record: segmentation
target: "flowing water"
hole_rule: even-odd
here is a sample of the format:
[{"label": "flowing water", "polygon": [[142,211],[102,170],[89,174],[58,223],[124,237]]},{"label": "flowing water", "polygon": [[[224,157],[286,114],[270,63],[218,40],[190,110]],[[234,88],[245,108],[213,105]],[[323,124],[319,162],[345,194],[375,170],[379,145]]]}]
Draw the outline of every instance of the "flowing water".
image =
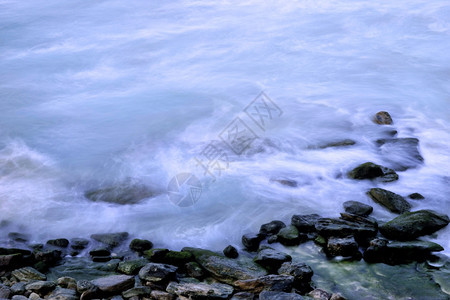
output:
[{"label": "flowing water", "polygon": [[[315,213],[325,216],[338,216],[344,201],[355,200],[374,205],[374,218],[390,220],[394,215],[372,202],[364,193],[376,185],[404,195],[419,191],[426,200],[412,201],[413,210],[429,208],[450,215],[450,18],[450,3],[444,0],[420,1],[253,1],[30,1],[0,0],[0,215],[2,240],[10,230],[29,233],[36,242],[55,237],[85,237],[94,232],[128,231],[134,236],[151,239],[156,245],[177,249],[189,245],[220,250],[229,243],[239,245],[242,233],[258,230],[262,223],[276,219],[288,222],[292,214]],[[394,128],[399,136],[419,138],[423,164],[399,173],[400,181],[387,184],[351,180],[342,175],[358,164],[369,161],[389,166],[394,161],[408,160],[400,155],[381,152],[374,142]],[[215,181],[209,180],[194,160],[213,141],[220,141],[220,134],[239,115],[258,137],[243,155],[230,155],[228,164]],[[90,201],[83,196],[86,190],[131,181],[148,185],[161,193],[136,204],[122,205]],[[199,202],[189,207],[179,207],[170,202],[165,191],[172,177],[183,172],[195,173],[204,186]],[[263,91],[280,109],[263,130],[245,116],[244,109]],[[373,115],[380,110],[389,111],[394,119],[393,126],[380,126],[372,122]],[[450,227],[428,238],[443,245],[446,255],[450,254]],[[314,146],[350,138],[357,144],[347,147],[319,149]],[[296,188],[280,185],[275,179],[289,179],[299,182]]]}]

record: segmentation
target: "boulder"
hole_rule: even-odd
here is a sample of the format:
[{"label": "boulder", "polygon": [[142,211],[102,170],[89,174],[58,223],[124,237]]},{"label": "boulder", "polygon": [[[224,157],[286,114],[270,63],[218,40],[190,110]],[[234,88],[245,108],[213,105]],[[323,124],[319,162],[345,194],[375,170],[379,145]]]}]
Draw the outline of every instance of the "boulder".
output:
[{"label": "boulder", "polygon": [[162,283],[167,282],[175,278],[175,274],[178,268],[175,266],[165,264],[153,263],[149,263],[139,270],[139,278],[143,280],[152,282],[157,283]]},{"label": "boulder", "polygon": [[25,267],[23,268],[17,269],[13,271],[12,270],[12,274],[18,281],[22,281],[27,282],[36,280],[40,281],[44,281],[48,278],[45,275],[35,269],[31,267]]},{"label": "boulder", "polygon": [[64,238],[58,238],[60,239],[56,239],[48,240],[47,243],[49,245],[61,248],[65,248],[68,247],[70,241]]},{"label": "boulder", "polygon": [[229,258],[236,258],[240,255],[239,254],[236,248],[231,245],[228,245],[223,251],[224,255]]},{"label": "boulder", "polygon": [[209,284],[200,282],[198,283],[182,283],[170,282],[167,287],[166,291],[172,294],[175,294],[181,297],[185,297],[189,299],[227,299],[230,297],[234,290],[232,286],[226,284],[216,283]]},{"label": "boulder", "polygon": [[107,187],[102,188],[89,190],[85,192],[85,197],[90,200],[94,202],[104,202],[118,204],[122,205],[131,204],[135,204],[147,198],[154,197],[157,193],[151,190],[149,187],[142,184],[131,184],[126,183]]},{"label": "boulder", "polygon": [[398,176],[394,170],[375,164],[371,162],[367,162],[360,165],[348,173],[348,177],[352,179],[362,180],[365,179],[372,179],[379,178],[379,181],[384,182],[390,182],[398,180]]},{"label": "boulder", "polygon": [[153,244],[151,241],[140,239],[133,239],[130,244],[129,247],[131,250],[141,253],[152,248],[153,248]]},{"label": "boulder", "polygon": [[268,270],[270,271],[268,272],[273,272],[279,269],[281,265],[285,262],[288,262],[292,260],[291,256],[285,253],[277,251],[269,247],[265,247],[259,250],[257,255],[254,259],[254,261]]},{"label": "boulder", "polygon": [[108,246],[109,247],[114,248],[121,244],[122,243],[127,239],[129,234],[126,232],[119,232],[117,233],[109,233],[93,234],[92,233],[91,238]]},{"label": "boulder", "polygon": [[379,147],[384,159],[389,163],[391,168],[398,171],[404,171],[410,168],[414,168],[422,164],[424,160],[419,151],[419,140],[416,138],[394,138],[390,139],[380,139],[376,142]]},{"label": "boulder", "polygon": [[279,292],[273,291],[262,291],[259,296],[259,300],[300,300],[304,299],[303,297],[298,294],[294,293]]},{"label": "boulder", "polygon": [[120,262],[117,269],[120,272],[129,275],[136,275],[142,267],[143,267],[150,262],[146,259],[138,259],[134,260],[128,260]]},{"label": "boulder", "polygon": [[411,209],[411,205],[401,196],[390,191],[384,189],[378,188],[373,188],[369,190],[368,194],[371,199],[377,203],[383,206],[392,212],[400,214],[408,211]]},{"label": "boulder", "polygon": [[232,284],[237,280],[242,280],[258,278],[267,274],[267,271],[248,257],[241,256],[236,259],[230,259],[211,251],[197,248],[188,248],[188,247],[181,250],[192,253],[197,263],[218,280],[225,283]]},{"label": "boulder", "polygon": [[350,257],[354,257],[360,254],[358,250],[358,245],[354,238],[351,236],[349,237],[340,238],[338,237],[330,237],[328,240],[326,250],[327,255],[334,257],[337,256]]},{"label": "boulder", "polygon": [[291,219],[291,224],[296,227],[299,231],[299,232],[304,233],[312,232],[316,231],[315,226],[316,222],[322,217],[316,214],[310,214],[308,215],[293,215]]},{"label": "boulder", "polygon": [[300,233],[296,227],[292,225],[289,226],[284,228],[283,228],[278,232],[277,237],[277,241],[282,244],[286,246],[294,246],[306,241],[307,241],[308,238],[306,234]]},{"label": "boulder", "polygon": [[286,227],[286,226],[282,221],[276,220],[262,225],[261,225],[259,233],[263,236],[266,237],[272,235],[276,235],[281,229]]},{"label": "boulder", "polygon": [[316,228],[320,236],[327,238],[332,237],[340,237],[355,236],[356,239],[363,239],[375,236],[378,231],[377,226],[371,223],[365,222],[355,222],[346,220],[330,218],[322,218],[317,221]]},{"label": "boulder", "polygon": [[343,206],[346,213],[367,217],[373,212],[373,207],[357,201],[347,201],[343,203]]},{"label": "boulder", "polygon": [[386,238],[397,240],[412,240],[418,237],[431,234],[447,226],[450,221],[448,216],[431,210],[420,210],[413,212],[408,212],[403,214],[384,224],[380,227],[380,231]]},{"label": "boulder", "polygon": [[124,275],[111,275],[111,276],[95,279],[90,282],[97,287],[103,292],[107,293],[114,294],[120,293],[133,287],[135,282],[134,276]]},{"label": "boulder", "polygon": [[249,233],[242,236],[242,243],[246,249],[246,250],[251,251],[256,251],[259,247],[260,242],[265,238],[260,234]]},{"label": "boulder", "polygon": [[294,277],[289,275],[267,275],[259,278],[243,280],[237,280],[234,285],[241,290],[254,292],[255,293],[259,293],[264,290],[275,291],[282,291],[286,292],[291,291],[294,281]]},{"label": "boulder", "polygon": [[25,288],[28,291],[34,292],[42,296],[55,289],[56,285],[54,282],[48,281],[35,281],[26,285]]},{"label": "boulder", "polygon": [[375,114],[374,119],[373,119],[376,124],[383,125],[389,125],[393,124],[393,121],[389,113],[385,111],[380,111]]}]

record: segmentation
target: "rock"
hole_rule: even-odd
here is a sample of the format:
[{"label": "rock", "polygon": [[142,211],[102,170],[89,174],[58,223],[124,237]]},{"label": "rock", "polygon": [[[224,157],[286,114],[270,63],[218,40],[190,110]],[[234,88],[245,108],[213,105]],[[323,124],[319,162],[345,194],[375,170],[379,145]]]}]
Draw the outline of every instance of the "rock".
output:
[{"label": "rock", "polygon": [[13,241],[21,243],[25,243],[29,241],[30,236],[27,234],[15,232],[11,232],[9,233],[8,234],[8,238],[9,238]]},{"label": "rock", "polygon": [[143,253],[145,257],[147,257],[150,261],[155,262],[162,262],[169,251],[168,249],[162,248],[155,248],[153,249],[147,250]]},{"label": "rock", "polygon": [[321,289],[316,289],[312,291],[307,295],[316,300],[329,300],[330,297],[331,299],[331,294]]},{"label": "rock", "polygon": [[270,271],[268,272],[273,272],[279,269],[281,265],[285,262],[288,262],[292,260],[291,256],[285,253],[277,251],[269,247],[264,247],[263,249],[259,250],[257,255],[254,259],[254,261],[268,270]]},{"label": "rock", "polygon": [[391,117],[389,113],[385,111],[379,111],[381,112],[376,113],[374,117],[374,122],[381,125],[389,125],[393,124],[393,122]]},{"label": "rock", "polygon": [[91,290],[96,286],[90,281],[86,280],[80,280],[78,281],[77,282],[77,289],[76,287],[77,292],[81,294],[86,291]]},{"label": "rock", "polygon": [[70,240],[71,246],[72,249],[79,250],[83,250],[88,246],[89,242],[89,240],[81,238],[75,238]]},{"label": "rock", "polygon": [[227,258],[211,251],[197,248],[185,248],[181,251],[186,251],[192,253],[198,263],[202,267],[218,280],[225,283],[232,284],[237,280],[242,280],[258,278],[267,274],[267,271],[252,260],[246,257],[241,256],[237,259],[233,259]]},{"label": "rock", "polygon": [[123,298],[128,299],[134,297],[140,297],[140,298],[151,295],[150,294],[151,290],[149,287],[141,286],[139,287],[135,287],[125,291],[122,294]]},{"label": "rock", "polygon": [[401,240],[411,240],[421,236],[431,234],[447,226],[450,222],[449,217],[431,210],[421,210],[413,212],[408,212],[401,215],[386,223],[380,227],[380,232],[386,237],[390,239]]},{"label": "rock", "polygon": [[326,238],[333,237],[346,237],[351,235],[358,239],[363,239],[375,236],[378,231],[377,227],[373,224],[365,222],[354,222],[346,220],[329,218],[323,218],[319,219],[316,225],[316,229],[321,236]]},{"label": "rock", "polygon": [[274,179],[273,181],[280,183],[282,185],[290,187],[295,188],[299,185],[298,184],[295,180],[285,179]]},{"label": "rock", "polygon": [[246,234],[242,236],[242,243],[246,249],[246,250],[251,251],[256,251],[259,247],[260,242],[262,241],[264,237],[259,234]]},{"label": "rock", "polygon": [[37,294],[33,292],[33,293],[30,294],[28,299],[33,300],[41,300],[41,297]]},{"label": "rock", "polygon": [[413,193],[408,196],[410,199],[417,200],[421,200],[425,199],[425,197],[419,193]]},{"label": "rock", "polygon": [[24,294],[26,290],[25,289],[26,283],[24,282],[20,282],[13,284],[11,287],[11,293],[14,294]]},{"label": "rock", "polygon": [[298,230],[295,226],[291,225],[289,226],[281,229],[277,235],[277,241],[282,244],[286,246],[294,246],[306,241],[308,237],[304,234],[300,234]]},{"label": "rock", "polygon": [[166,290],[167,292],[191,299],[228,299],[232,294],[234,289],[230,286],[225,284],[217,283],[210,284],[204,283],[182,283],[170,282]]},{"label": "rock", "polygon": [[262,291],[259,296],[259,300],[300,300],[304,299],[303,297],[298,294],[294,293],[279,292],[273,291]]},{"label": "rock", "polygon": [[144,254],[152,262],[167,264],[174,265],[178,267],[182,267],[187,263],[193,260],[193,256],[189,252],[175,251],[170,250],[166,249],[161,249],[155,248],[157,249],[153,249],[145,251]]},{"label": "rock", "polygon": [[47,243],[49,245],[51,245],[56,247],[65,248],[69,245],[69,241],[67,239],[63,238],[59,238],[59,239],[48,240]]},{"label": "rock", "polygon": [[340,293],[333,293],[330,298],[329,300],[346,300],[345,296],[344,298]]},{"label": "rock", "polygon": [[130,244],[129,247],[131,250],[141,253],[152,248],[153,248],[153,244],[151,241],[140,239],[133,239]]},{"label": "rock", "polygon": [[352,214],[366,217],[372,213],[373,209],[373,207],[360,202],[354,201],[347,201],[343,203],[344,210],[348,213]]},{"label": "rock", "polygon": [[5,255],[0,255],[0,270],[10,270],[15,269],[21,266],[23,262],[23,255],[19,253],[15,254]]},{"label": "rock", "polygon": [[26,290],[31,291],[43,296],[54,289],[55,289],[56,285],[54,282],[46,281],[35,281],[26,285],[25,288]]},{"label": "rock", "polygon": [[49,295],[48,300],[75,300],[79,299],[77,296],[76,291],[71,289],[61,288],[57,288]]},{"label": "rock", "polygon": [[48,266],[53,266],[57,264],[62,258],[62,252],[58,250],[49,250],[47,251],[38,251],[34,253],[34,259],[38,262],[42,262],[46,264]]},{"label": "rock", "polygon": [[231,245],[228,245],[223,251],[224,255],[229,258],[236,258],[240,255],[239,254],[236,248]]},{"label": "rock", "polygon": [[254,300],[254,294],[249,292],[239,292],[235,294],[234,294],[230,300]]},{"label": "rock", "polygon": [[401,214],[406,212],[411,209],[411,205],[401,196],[390,191],[379,188],[372,188],[368,193],[369,197],[377,203],[383,206],[392,212]]},{"label": "rock", "polygon": [[91,238],[108,246],[112,248],[115,248],[127,239],[129,234],[126,232],[119,232],[117,233],[111,233],[95,234],[91,235]]},{"label": "rock", "polygon": [[204,271],[198,263],[194,262],[190,262],[185,265],[185,269],[187,273],[190,277],[198,279],[202,279],[205,275],[205,273]]},{"label": "rock", "polygon": [[110,256],[111,254],[111,253],[108,249],[104,248],[97,248],[92,250],[88,253],[92,256]]},{"label": "rock", "polygon": [[308,215],[293,215],[291,219],[291,224],[296,227],[299,231],[303,233],[312,232],[316,231],[315,226],[316,222],[321,218],[319,215],[315,214],[312,214]]},{"label": "rock", "polygon": [[175,298],[174,295],[163,291],[153,290],[151,292],[151,299],[160,300],[173,300]]},{"label": "rock", "polygon": [[117,270],[122,273],[129,275],[136,275],[142,267],[143,267],[150,262],[146,259],[139,259],[135,260],[131,260],[123,261],[118,264],[118,268]]},{"label": "rock", "polygon": [[25,267],[23,268],[17,269],[13,271],[12,270],[12,274],[18,281],[22,281],[26,282],[34,280],[44,281],[48,278],[43,274],[31,267]]},{"label": "rock", "polygon": [[142,268],[139,272],[139,278],[143,280],[152,282],[157,283],[162,282],[166,282],[174,278],[175,278],[175,272],[179,269],[175,266],[165,264],[153,263],[149,263]]},{"label": "rock", "polygon": [[25,256],[31,255],[31,251],[26,249],[12,248],[6,248],[0,247],[0,255],[6,255],[21,254]]},{"label": "rock", "polygon": [[110,256],[92,256],[92,261],[95,262],[107,262],[111,260],[113,258]]},{"label": "rock", "polygon": [[355,145],[357,143],[353,140],[349,139],[343,139],[345,140],[336,141],[323,144],[319,145],[318,148],[323,149],[334,147],[343,147]]},{"label": "rock", "polygon": [[348,177],[352,179],[362,180],[365,179],[373,179],[378,178],[382,182],[390,182],[398,180],[398,176],[394,170],[375,164],[371,162],[367,162],[360,165],[348,173]]},{"label": "rock", "polygon": [[352,236],[343,238],[333,237],[329,237],[326,249],[326,253],[330,256],[334,257],[336,256],[351,257],[357,256],[359,253],[358,249],[358,245],[355,240]]},{"label": "rock", "polygon": [[259,293],[264,290],[275,291],[282,291],[286,292],[291,291],[294,280],[293,276],[287,275],[269,275],[261,277],[254,279],[242,280],[238,280],[235,282],[235,286],[242,290],[246,291],[250,291],[255,293]]},{"label": "rock", "polygon": [[108,293],[120,293],[125,290],[127,290],[133,287],[135,282],[134,276],[122,275],[111,275],[111,276],[99,278],[91,281],[92,284],[97,287],[103,292]]},{"label": "rock", "polygon": [[377,144],[380,148],[381,153],[385,159],[389,162],[391,167],[395,170],[400,171],[404,171],[410,168],[414,168],[422,164],[424,160],[420,153],[418,148],[419,144],[419,140],[415,138],[393,138],[391,139],[383,139],[377,140]]},{"label": "rock", "polygon": [[94,286],[93,287],[85,291],[81,294],[80,300],[84,300],[99,299],[103,296],[104,296],[104,292],[101,291],[98,287]]},{"label": "rock", "polygon": [[293,263],[287,262],[283,263],[278,272],[281,275],[289,275],[294,277],[293,287],[299,291],[303,293],[309,292],[311,290],[310,283],[312,277],[314,273],[310,266],[303,263]]},{"label": "rock", "polygon": [[24,296],[20,295],[15,295],[10,299],[15,300],[28,300],[28,298]]},{"label": "rock", "polygon": [[8,299],[11,293],[11,291],[9,287],[5,285],[0,283],[0,299]]},{"label": "rock", "polygon": [[105,202],[119,204],[123,205],[128,204],[136,204],[144,199],[152,197],[156,195],[157,193],[151,190],[149,187],[142,184],[128,183],[125,183],[117,185],[98,189],[89,190],[85,192],[85,197],[90,200],[96,202]]},{"label": "rock", "polygon": [[266,236],[276,235],[281,229],[286,227],[286,226],[282,221],[276,220],[262,225],[261,225],[259,233],[261,236],[268,237]]}]

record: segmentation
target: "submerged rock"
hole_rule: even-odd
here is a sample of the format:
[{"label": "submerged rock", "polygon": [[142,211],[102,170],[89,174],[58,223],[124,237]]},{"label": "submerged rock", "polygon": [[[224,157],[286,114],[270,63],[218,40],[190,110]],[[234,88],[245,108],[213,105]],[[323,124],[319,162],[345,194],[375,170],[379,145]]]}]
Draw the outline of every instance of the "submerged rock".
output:
[{"label": "submerged rock", "polygon": [[328,240],[326,249],[326,253],[330,256],[356,257],[359,253],[358,249],[358,245],[354,238],[352,237],[346,237],[342,238],[334,237],[330,237]]},{"label": "submerged rock", "polygon": [[119,204],[123,205],[128,204],[135,204],[147,198],[153,197],[158,194],[147,186],[142,184],[124,183],[124,184],[86,191],[85,193],[85,197],[90,200],[96,202],[105,202]]},{"label": "submerged rock", "polygon": [[82,238],[74,238],[70,240],[71,248],[75,250],[84,250],[89,244],[89,240]]},{"label": "submerged rock", "polygon": [[50,245],[61,248],[65,248],[69,245],[69,241],[67,239],[63,238],[59,238],[59,239],[48,240],[47,243],[49,245]]},{"label": "submerged rock", "polygon": [[410,197],[408,198],[415,200],[421,200],[425,199],[425,197],[419,193],[413,193],[407,196]]},{"label": "submerged rock", "polygon": [[407,212],[411,209],[411,205],[401,196],[390,191],[379,188],[373,188],[367,193],[372,200],[388,209],[392,212],[401,214]]},{"label": "submerged rock", "polygon": [[390,139],[383,139],[377,140],[377,145],[379,146],[384,158],[388,161],[393,169],[399,171],[404,171],[410,168],[414,168],[422,164],[424,160],[418,148],[419,146],[419,140],[416,138],[394,138]]},{"label": "submerged rock", "polygon": [[357,215],[363,216],[365,217],[371,214],[373,210],[373,207],[357,201],[347,201],[343,203],[343,205],[344,209],[347,213]]},{"label": "submerged rock", "polygon": [[447,226],[450,222],[449,217],[431,210],[422,210],[418,211],[405,213],[384,224],[379,228],[381,233],[386,237],[390,239],[401,240],[412,240],[418,237],[431,234]]},{"label": "submerged rock", "polygon": [[282,185],[294,188],[298,187],[298,182],[294,180],[288,179],[274,179],[273,181],[280,183]]},{"label": "submerged rock", "polygon": [[367,179],[373,179],[378,178],[382,182],[391,182],[399,179],[399,177],[395,171],[386,167],[375,164],[371,162],[367,162],[360,165],[348,173],[348,177],[352,179],[356,179],[360,180]]},{"label": "submerged rock", "polygon": [[[322,149],[339,147],[343,147],[355,145],[357,143],[353,140],[349,139],[345,139],[343,140],[335,141],[322,144],[318,145],[317,148]],[[308,147],[311,148],[316,148],[314,147]]]},{"label": "submerged rock", "polygon": [[293,276],[287,275],[269,275],[263,276],[258,278],[245,280],[239,280],[235,282],[235,286],[242,290],[246,291],[250,291],[255,293],[259,293],[264,290],[275,291],[281,291],[286,292],[291,290],[294,280]]},{"label": "submerged rock", "polygon": [[181,283],[171,282],[167,287],[166,291],[173,294],[190,299],[228,299],[235,289],[231,286],[226,284],[217,283],[209,284],[200,282],[198,283]]},{"label": "submerged rock", "polygon": [[92,233],[91,238],[108,246],[112,248],[116,247],[122,243],[127,239],[129,234],[126,232],[119,232],[117,233],[107,233],[93,234]]},{"label": "submerged rock", "polygon": [[393,124],[393,121],[389,113],[385,111],[381,111],[377,113],[376,113],[373,120],[374,120],[374,122],[380,125],[389,125]]}]

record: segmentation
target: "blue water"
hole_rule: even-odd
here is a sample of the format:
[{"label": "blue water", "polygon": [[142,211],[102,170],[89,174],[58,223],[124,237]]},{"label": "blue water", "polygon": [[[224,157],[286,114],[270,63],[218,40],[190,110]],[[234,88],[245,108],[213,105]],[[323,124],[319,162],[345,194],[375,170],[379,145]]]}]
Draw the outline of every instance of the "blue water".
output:
[{"label": "blue water", "polygon": [[[324,216],[338,216],[344,201],[355,200],[374,205],[376,218],[388,220],[395,216],[372,202],[364,193],[375,183],[354,181],[337,176],[366,160],[388,165],[389,157],[380,155],[373,143],[387,129],[370,121],[376,111],[385,110],[391,113],[399,137],[418,137],[425,164],[401,173],[399,182],[379,185],[402,195],[419,192],[427,197],[424,201],[412,201],[413,209],[431,208],[449,215],[450,123],[450,5],[447,1],[279,1],[275,3],[260,1],[54,1],[0,1],[0,219],[11,221],[1,232],[21,231],[30,233],[36,241],[57,237],[87,236],[93,232],[126,230],[137,236],[150,239],[157,245],[175,248],[191,245],[220,249],[230,243],[238,245],[242,233],[258,229],[262,223],[275,219],[289,221],[292,214],[318,213]],[[236,116],[245,117],[243,110],[263,90],[283,111],[282,116],[273,119],[265,131],[252,126],[259,138],[248,155],[236,156],[215,182],[202,179],[205,185],[200,200],[193,206],[184,209],[173,205],[164,193],[138,204],[122,206],[91,202],[83,196],[85,189],[134,180],[148,184],[163,192],[171,178],[181,172],[202,173],[193,160],[210,142],[220,140],[219,135]],[[355,139],[357,146],[339,149],[312,150],[307,147],[345,138]],[[450,227],[429,238],[443,245],[450,255]],[[287,177],[299,182],[299,188],[284,187],[272,180]]]}]

